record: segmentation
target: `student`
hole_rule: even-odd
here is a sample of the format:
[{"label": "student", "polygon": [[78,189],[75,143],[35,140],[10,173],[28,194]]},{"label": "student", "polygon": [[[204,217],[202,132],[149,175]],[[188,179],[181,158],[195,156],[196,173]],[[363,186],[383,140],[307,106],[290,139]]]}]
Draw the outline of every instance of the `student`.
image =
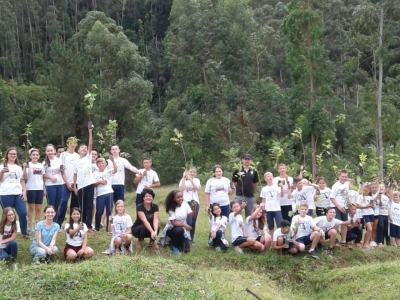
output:
[{"label": "student", "polygon": [[185,202],[183,202],[183,196],[182,192],[177,190],[172,190],[167,196],[165,202],[165,207],[168,214],[168,222],[164,230],[166,230],[166,234],[170,239],[170,245],[172,245],[172,252],[179,255],[181,250],[186,253],[190,251],[190,231],[192,228],[186,222],[188,214],[193,218],[195,216],[197,207],[196,203],[192,203],[191,207]]},{"label": "student", "polygon": [[83,143],[79,145],[78,149],[79,159],[74,160],[74,192],[78,197],[78,206],[82,212],[82,222],[86,224],[88,228],[88,233],[93,233],[94,231],[92,228],[92,212],[94,193],[94,186],[95,180],[92,172],[91,163],[92,139],[92,133],[94,128],[93,126],[88,129],[89,133],[89,138],[88,145]]},{"label": "student", "polygon": [[[92,172],[93,174],[99,170],[97,166],[96,161],[98,157],[98,153],[97,149],[93,148],[92,147],[91,156],[91,164]],[[92,220],[95,219],[96,209],[96,203],[97,189],[95,185],[94,190],[94,194],[92,212]],[[100,225],[101,229],[103,226],[102,224],[105,218],[106,212],[105,214],[105,209],[104,207],[103,213],[101,217],[101,227]]]},{"label": "student", "polygon": [[35,231],[35,237],[30,247],[30,254],[33,258],[33,262],[40,261],[44,259],[47,261],[54,261],[55,257],[58,253],[58,249],[55,244],[56,244],[57,236],[60,230],[60,226],[53,221],[56,215],[56,212],[53,206],[47,205],[44,210],[45,219],[36,224]]},{"label": "student", "polygon": [[[331,190],[330,199],[336,212],[336,219],[346,222],[348,219],[348,213],[346,207],[346,203],[348,203],[349,185],[347,181],[348,176],[347,171],[343,170],[339,172],[339,180],[333,185]],[[346,243],[347,231],[347,225],[342,224],[341,229],[341,246],[346,247],[350,246]]]},{"label": "student", "polygon": [[[287,175],[287,170],[286,165],[282,163],[278,165],[278,170],[279,176],[275,177],[274,176],[273,183],[276,187],[280,183],[282,183],[284,195],[281,198],[278,194],[278,199],[281,206],[281,212],[283,219],[288,220],[290,223],[293,217],[289,216],[289,212],[293,211],[292,210],[292,201],[288,198],[288,194],[291,186],[293,182],[293,178]],[[298,177],[302,177],[302,173]]]},{"label": "student", "polygon": [[61,156],[61,155],[64,151],[64,146],[60,145],[58,145],[54,148],[56,148],[56,155],[59,159]]},{"label": "student", "polygon": [[136,249],[141,250],[143,247],[143,242],[145,238],[150,238],[150,245],[155,249],[159,248],[155,241],[159,232],[159,209],[158,205],[154,203],[155,194],[153,190],[147,188],[142,191],[142,198],[144,202],[140,204],[136,207],[137,212],[137,216],[135,221],[132,227],[132,235],[137,238],[138,238],[138,242],[136,244]]},{"label": "student", "polygon": [[125,205],[123,200],[117,200],[115,204],[115,215],[109,217],[108,231],[112,232],[112,236],[110,244],[109,249],[103,252],[103,254],[114,254],[118,253],[123,254],[132,254],[132,239],[131,228],[133,224],[130,216],[125,213]]},{"label": "student", "polygon": [[286,220],[282,220],[279,225],[281,227],[276,230],[275,231],[273,237],[273,249],[277,251],[277,254],[281,254],[288,253],[294,255],[298,253],[298,248],[299,250],[300,245],[295,239],[295,235],[294,231],[290,228],[291,224],[290,222]]},{"label": "student", "polygon": [[344,222],[335,218],[336,213],[335,208],[332,207],[327,209],[327,213],[326,216],[322,216],[318,217],[313,220],[316,226],[324,232],[324,236],[321,238],[319,243],[322,244],[325,240],[329,240],[329,245],[327,249],[327,255],[331,257],[334,255],[333,250],[335,244],[337,232],[336,228],[341,225],[347,225],[351,223],[348,221]]},{"label": "student", "polygon": [[210,203],[215,203],[219,204],[220,208],[221,208],[222,214],[228,218],[230,209],[229,208],[229,196],[233,194],[235,189],[228,178],[223,177],[223,168],[219,165],[214,165],[213,172],[214,176],[207,181],[205,189],[205,211],[209,211],[208,210]]},{"label": "student", "polygon": [[372,225],[371,239],[370,244],[371,247],[375,247],[379,245],[375,242],[375,241],[377,237],[376,235],[378,226],[379,218],[379,207],[378,203],[380,198],[379,187],[379,181],[377,177],[376,181],[370,184],[371,191],[371,195],[374,201],[374,221]]},{"label": "student", "polygon": [[219,204],[213,203],[209,210],[209,221],[210,225],[209,244],[210,246],[214,247],[216,252],[226,251],[228,249],[229,245],[228,241],[225,238],[224,234],[226,229],[227,221],[227,217],[222,215],[222,212]]},{"label": "student", "polygon": [[16,241],[17,232],[17,228],[16,217],[14,210],[10,207],[5,207],[3,210],[2,217],[0,223],[0,260],[3,260],[12,262],[16,262],[18,253],[18,245]]},{"label": "student", "polygon": [[[64,183],[62,177],[60,166],[62,164],[60,159],[55,155],[55,148],[52,144],[48,144],[45,149],[46,153],[46,157],[43,163],[45,172],[43,177],[45,180],[45,186],[47,197],[47,204],[53,206],[58,213],[62,201],[63,183]],[[53,220],[57,222],[57,219]]]},{"label": "student", "polygon": [[193,228],[190,232],[191,238],[191,243],[194,244],[194,238],[196,226],[196,223],[200,207],[198,192],[200,190],[201,186],[200,180],[197,178],[195,178],[197,170],[194,167],[188,170],[190,171],[185,171],[181,180],[180,179],[179,187],[183,194],[183,198],[185,202],[187,202],[190,206],[192,201],[196,201],[197,206],[196,209],[196,214],[194,219],[188,216],[187,220],[187,224]]},{"label": "student", "polygon": [[268,227],[270,236],[272,236],[274,231],[274,219],[277,228],[283,219],[282,216],[280,203],[278,198],[284,196],[283,185],[282,180],[276,187],[273,183],[273,176],[271,172],[266,172],[264,175],[264,179],[267,184],[261,191],[260,196],[265,204],[265,208],[266,210]]},{"label": "student", "polygon": [[240,205],[236,202],[232,200],[231,205],[231,212],[229,216],[229,223],[230,229],[231,241],[234,246],[234,250],[238,253],[243,254],[243,249],[248,248],[252,250],[263,251],[265,250],[265,246],[254,238],[255,237],[250,237],[246,236],[243,220],[241,212],[246,206],[246,202],[244,202]]},{"label": "student", "polygon": [[141,194],[144,188],[155,188],[160,186],[160,183],[159,178],[156,172],[151,168],[152,164],[152,160],[149,158],[145,158],[143,161],[143,166],[144,168],[139,170],[139,174],[136,174],[136,176],[134,180],[134,184],[137,185],[137,189],[136,206],[144,202]]},{"label": "student", "polygon": [[6,207],[11,207],[15,209],[18,215],[22,237],[28,240],[27,231],[27,220],[26,218],[27,214],[25,200],[26,202],[26,188],[22,169],[18,163],[17,151],[15,147],[11,147],[6,150],[3,163],[0,167],[0,196],[1,200],[0,202],[3,209]]},{"label": "student", "polygon": [[317,226],[315,224],[312,218],[308,214],[307,216],[308,210],[308,203],[304,203],[300,205],[300,210],[299,215],[294,216],[292,219],[291,227],[296,235],[296,240],[299,244],[299,252],[304,252],[306,246],[311,244],[311,248],[308,251],[312,258],[317,259],[318,257],[316,253],[315,248],[318,244],[321,238],[324,237],[324,232]]},{"label": "student", "polygon": [[327,209],[332,206],[331,204],[330,197],[331,189],[327,186],[326,181],[324,177],[319,177],[317,180],[318,189],[316,189],[314,196],[314,200],[316,207],[316,213],[317,217],[326,215]]},{"label": "student", "polygon": [[367,250],[371,249],[369,243],[371,239],[372,229],[372,225],[374,221],[374,203],[371,192],[371,189],[369,185],[364,185],[362,189],[362,195],[360,195],[358,200],[357,203],[357,208],[360,209],[364,220],[364,224],[366,229],[366,233],[364,237],[363,249]]},{"label": "student", "polygon": [[95,226],[95,230],[98,231],[101,229],[101,220],[105,210],[107,219],[107,228],[108,226],[108,219],[111,214],[113,202],[113,190],[111,184],[111,175],[117,172],[117,167],[112,156],[110,160],[115,168],[113,170],[109,169],[106,169],[106,162],[104,158],[97,158],[97,165],[98,171],[95,171],[93,175],[95,179],[94,185],[96,193],[96,203]]},{"label": "student", "polygon": [[386,189],[384,184],[380,184],[379,187],[378,198],[376,206],[379,208],[378,224],[377,233],[377,242],[379,247],[383,247],[386,240],[386,245],[390,245],[390,239],[388,234],[389,226],[388,217],[388,213],[390,202],[389,198],[386,195]]},{"label": "student", "polygon": [[[110,152],[117,166],[118,171],[112,177],[112,182],[111,182],[114,193],[114,202],[118,200],[124,200],[124,195],[125,175],[125,168],[134,173],[140,174],[139,170],[135,167],[131,165],[127,159],[120,157],[120,150],[118,145],[114,143],[111,147]],[[112,163],[109,159],[107,162],[108,168],[113,168]]]},{"label": "student", "polygon": [[400,247],[400,193],[399,191],[395,191],[394,193],[393,191],[393,197],[389,210],[389,214],[390,231],[391,245],[394,246]]},{"label": "student", "polygon": [[258,206],[254,207],[251,215],[247,217],[244,225],[245,229],[246,236],[255,238],[259,242],[264,245],[264,252],[268,251],[271,245],[272,239],[267,229],[266,224],[266,217],[264,213],[265,207],[265,202],[263,202]]},{"label": "student", "polygon": [[[40,157],[39,150],[33,148],[29,150],[29,153],[31,161],[28,163],[24,163],[23,176],[27,180],[26,187],[27,191],[28,213],[28,233],[33,234],[36,232],[32,229],[36,223],[40,221],[40,216],[42,207],[44,192],[44,184],[43,177],[45,170],[43,164],[38,162]],[[35,222],[33,222],[33,215],[35,211]]]},{"label": "student", "polygon": [[80,209],[75,207],[71,211],[69,223],[65,224],[66,240],[66,245],[64,249],[64,256],[67,261],[71,262],[77,259],[82,258],[88,258],[92,257],[94,253],[93,249],[87,246],[87,232],[88,230],[86,224],[80,222],[81,214]]},{"label": "student", "polygon": [[347,236],[346,241],[349,242],[354,242],[356,247],[358,248],[362,248],[361,243],[362,238],[363,234],[361,219],[359,217],[357,213],[357,210],[355,206],[351,206],[348,211],[349,211],[349,218],[348,218],[350,222],[347,226]]},{"label": "student", "polygon": [[293,181],[293,185],[292,185],[288,195],[288,199],[292,199],[292,208],[295,213],[297,207],[303,203],[307,203],[309,208],[307,214],[311,217],[315,208],[314,197],[315,190],[319,187],[317,185],[311,184],[305,181],[301,177],[296,177]]}]

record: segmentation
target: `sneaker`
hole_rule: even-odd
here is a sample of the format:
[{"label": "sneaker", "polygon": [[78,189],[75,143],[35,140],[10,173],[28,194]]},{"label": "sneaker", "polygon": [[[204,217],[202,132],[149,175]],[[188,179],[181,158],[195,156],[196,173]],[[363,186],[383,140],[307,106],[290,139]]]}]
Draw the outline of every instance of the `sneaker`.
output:
[{"label": "sneaker", "polygon": [[150,246],[154,249],[157,249],[155,250],[159,249],[159,247],[156,242],[155,240],[150,240],[149,245]]},{"label": "sneaker", "polygon": [[111,254],[111,251],[108,249],[106,249],[106,250],[101,253],[107,255]]},{"label": "sneaker", "polygon": [[193,246],[195,246],[196,245],[194,241],[192,241],[189,243]]},{"label": "sneaker", "polygon": [[177,248],[173,246],[172,249],[173,254],[177,255],[181,254],[178,248]]},{"label": "sneaker", "polygon": [[34,235],[35,234],[35,230],[31,229],[28,229],[28,234]]},{"label": "sneaker", "polygon": [[312,258],[317,259],[318,258],[317,254],[315,250],[311,251],[310,250],[308,251]]},{"label": "sneaker", "polygon": [[326,252],[329,257],[333,258],[334,254],[333,250],[331,249],[327,249],[327,251]]},{"label": "sneaker", "polygon": [[335,246],[339,246],[340,244],[339,240],[337,238],[335,241]]},{"label": "sneaker", "polygon": [[143,247],[143,242],[142,241],[138,241],[136,244],[136,248],[137,250],[141,250]]},{"label": "sneaker", "polygon": [[243,254],[243,250],[238,246],[235,246],[234,249],[234,251],[240,254]]},{"label": "sneaker", "polygon": [[376,247],[377,245],[378,244],[374,241],[371,241],[369,245],[372,247]]},{"label": "sneaker", "polygon": [[215,250],[217,252],[221,252],[221,248],[220,247],[216,247]]}]

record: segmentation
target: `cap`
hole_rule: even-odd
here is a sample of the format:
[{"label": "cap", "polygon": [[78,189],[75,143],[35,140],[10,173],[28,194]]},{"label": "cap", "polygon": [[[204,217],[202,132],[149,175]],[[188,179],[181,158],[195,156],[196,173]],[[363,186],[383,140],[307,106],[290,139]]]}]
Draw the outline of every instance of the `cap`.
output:
[{"label": "cap", "polygon": [[247,159],[251,160],[252,158],[250,154],[244,154],[242,157],[242,159]]}]

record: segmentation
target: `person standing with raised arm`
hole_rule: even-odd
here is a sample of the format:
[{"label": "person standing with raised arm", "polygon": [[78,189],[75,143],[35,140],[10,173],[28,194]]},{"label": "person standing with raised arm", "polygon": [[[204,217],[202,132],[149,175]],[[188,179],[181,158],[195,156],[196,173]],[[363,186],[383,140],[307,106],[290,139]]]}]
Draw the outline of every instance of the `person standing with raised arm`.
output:
[{"label": "person standing with raised arm", "polygon": [[139,174],[136,174],[136,176],[134,180],[134,184],[137,185],[137,189],[136,206],[143,203],[144,202],[142,194],[143,189],[152,189],[160,186],[160,181],[157,173],[151,168],[152,164],[152,160],[150,158],[146,158],[144,159],[143,160],[143,164],[144,168],[139,170]]},{"label": "person standing with raised arm", "polygon": [[[125,174],[125,168],[132,172],[136,174],[140,174],[139,170],[135,167],[131,165],[127,159],[120,157],[120,150],[118,144],[111,145],[110,155],[113,156],[115,162],[117,166],[118,172],[111,176],[111,182],[114,193],[114,204],[118,200],[124,200],[124,196]],[[113,169],[113,163],[108,159],[107,164],[109,169]]]}]

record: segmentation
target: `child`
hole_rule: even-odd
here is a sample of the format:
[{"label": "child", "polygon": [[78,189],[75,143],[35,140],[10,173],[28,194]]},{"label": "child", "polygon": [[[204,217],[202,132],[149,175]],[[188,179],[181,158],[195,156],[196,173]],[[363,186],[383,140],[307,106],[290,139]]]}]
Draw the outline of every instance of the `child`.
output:
[{"label": "child", "polygon": [[371,239],[372,229],[372,225],[374,221],[374,203],[373,199],[371,195],[371,189],[369,185],[364,185],[362,189],[362,195],[360,195],[358,200],[357,203],[357,208],[361,209],[361,211],[364,221],[365,227],[367,231],[364,237],[363,249],[369,250],[370,248],[369,243]]},{"label": "child", "polygon": [[92,257],[94,253],[93,249],[87,246],[87,232],[88,230],[86,224],[80,222],[81,214],[80,209],[75,207],[76,208],[72,208],[69,223],[65,224],[66,240],[66,245],[64,251],[64,256],[66,260],[70,262],[74,261],[78,258],[88,258]]},{"label": "child", "polygon": [[227,220],[226,216],[223,216],[219,204],[213,203],[209,211],[210,234],[209,235],[209,245],[214,247],[216,252],[221,252],[221,250],[226,250],[229,246],[228,242],[224,236],[225,229],[226,231]]},{"label": "child", "polygon": [[279,182],[278,187],[273,184],[273,176],[271,172],[266,172],[264,175],[264,179],[267,184],[261,191],[260,196],[265,204],[265,208],[267,212],[267,220],[269,232],[270,236],[272,236],[274,231],[274,219],[277,227],[283,219],[282,216],[280,202],[278,196],[278,194],[281,199],[284,195],[283,186],[283,181]]},{"label": "child", "polygon": [[17,228],[16,217],[14,210],[10,207],[5,207],[3,211],[2,216],[0,223],[0,261],[4,260],[12,262],[16,262],[18,253],[18,245],[16,241],[17,232]]},{"label": "child", "polygon": [[252,237],[247,237],[245,233],[242,215],[241,214],[242,209],[244,209],[247,203],[243,201],[241,205],[240,205],[233,200],[230,205],[231,208],[231,212],[229,216],[229,222],[231,238],[231,241],[234,246],[234,250],[238,253],[243,253],[242,249],[247,248],[254,250],[261,251],[265,251],[265,246]]},{"label": "child", "polygon": [[300,214],[293,217],[291,227],[296,235],[296,240],[299,244],[299,252],[305,252],[305,246],[311,244],[311,247],[308,252],[316,260],[318,257],[316,253],[315,248],[318,244],[320,240],[320,238],[324,236],[324,232],[320,228],[316,226],[312,218],[308,214],[307,216],[308,210],[308,203],[304,203],[300,205]]},{"label": "child", "polygon": [[300,245],[299,244],[295,239],[295,235],[294,231],[290,228],[291,223],[290,222],[286,220],[282,220],[280,224],[280,228],[279,228],[274,232],[273,239],[273,249],[277,251],[278,254],[287,253],[294,255],[294,254],[298,253],[298,250]]},{"label": "child", "polygon": [[389,225],[388,220],[388,213],[390,202],[389,198],[385,195],[386,192],[384,184],[380,184],[379,187],[377,206],[379,209],[378,223],[377,234],[377,242],[379,247],[383,247],[384,245],[385,239],[386,241],[386,245],[389,245],[388,229]]},{"label": "child", "polygon": [[[289,190],[288,198],[293,200],[292,201],[293,211],[296,211],[296,207],[297,205],[301,205],[303,203],[307,203],[309,208],[308,211],[307,215],[312,216],[313,210],[315,209],[314,194],[315,190],[319,186],[308,183],[305,183],[302,178],[298,177],[296,177],[293,181],[293,185],[290,191]],[[295,185],[296,189],[293,189]]]},{"label": "child", "polygon": [[394,193],[393,191],[393,200],[390,205],[389,212],[390,231],[391,245],[397,247],[395,246],[400,247],[400,193],[399,191],[395,191]]},{"label": "child", "polygon": [[136,174],[136,176],[134,180],[134,184],[138,186],[136,190],[137,194],[136,201],[136,206],[144,202],[141,194],[143,190],[143,189],[148,188],[152,189],[160,186],[160,181],[157,173],[151,168],[152,164],[152,160],[149,158],[145,158],[143,161],[143,169],[139,169],[139,174]]},{"label": "child", "polygon": [[357,213],[357,210],[355,206],[351,206],[349,209],[349,214],[348,218],[350,222],[347,226],[347,236],[346,241],[349,242],[355,242],[356,247],[358,248],[362,248],[361,243],[362,235],[363,237],[362,225],[361,221]]},{"label": "child", "polygon": [[377,229],[378,228],[379,214],[379,207],[378,202],[380,198],[379,187],[378,178],[375,182],[370,185],[372,197],[374,201],[374,220],[372,226],[372,230],[370,244],[371,247],[375,247],[379,245],[375,242]]},{"label": "child", "polygon": [[322,229],[324,233],[324,235],[320,242],[322,244],[324,240],[329,239],[329,245],[327,249],[327,255],[331,257],[335,254],[333,252],[333,248],[335,245],[336,238],[337,232],[336,228],[340,225],[346,225],[350,223],[349,221],[344,222],[335,218],[336,213],[334,208],[332,207],[327,209],[327,213],[326,216],[317,217],[314,221],[315,225]]},{"label": "child", "polygon": [[272,239],[267,230],[266,225],[266,217],[264,213],[265,205],[264,201],[258,206],[256,206],[253,210],[252,214],[246,218],[245,227],[246,236],[255,238],[259,242],[264,245],[264,253],[270,248]]},{"label": "child", "polygon": [[314,200],[316,203],[316,214],[318,217],[321,216],[326,215],[327,209],[327,208],[332,207],[331,202],[329,197],[331,192],[331,189],[326,186],[326,181],[324,177],[319,177],[317,180],[318,189],[315,192],[314,196]]},{"label": "child", "polygon": [[123,200],[118,200],[115,204],[115,213],[114,217],[110,216],[109,219],[108,231],[111,232],[112,230],[112,238],[110,244],[109,249],[103,252],[103,254],[115,254],[117,249],[120,254],[132,254],[132,239],[131,228],[133,224],[131,217],[127,214],[125,214],[125,206]]}]

